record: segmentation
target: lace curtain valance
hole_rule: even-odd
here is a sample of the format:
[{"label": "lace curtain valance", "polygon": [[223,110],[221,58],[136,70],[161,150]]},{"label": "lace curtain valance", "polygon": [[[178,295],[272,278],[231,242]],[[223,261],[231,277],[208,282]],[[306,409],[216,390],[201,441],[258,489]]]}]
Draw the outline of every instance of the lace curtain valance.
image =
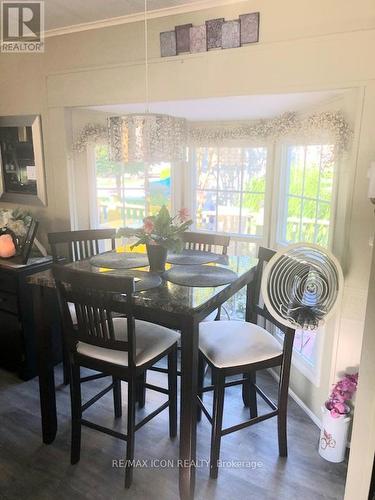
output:
[{"label": "lace curtain valance", "polygon": [[[277,118],[243,122],[236,124],[200,125],[196,123],[190,123],[188,131],[188,139],[190,144],[205,145],[226,141],[250,139],[254,140],[275,139],[298,136],[298,137],[313,138],[323,133],[328,134],[337,147],[337,152],[342,153],[348,149],[352,132],[341,111],[335,112],[325,112],[317,113],[306,116],[300,116],[294,112],[285,113]],[[88,143],[97,143],[108,142],[108,134],[106,125],[88,124],[78,133],[73,146],[75,151],[84,152]]]}]

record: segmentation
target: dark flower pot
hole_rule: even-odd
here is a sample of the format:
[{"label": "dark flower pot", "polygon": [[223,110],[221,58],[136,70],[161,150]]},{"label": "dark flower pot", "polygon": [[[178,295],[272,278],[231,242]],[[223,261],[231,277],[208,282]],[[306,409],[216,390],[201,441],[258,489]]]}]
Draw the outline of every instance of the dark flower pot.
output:
[{"label": "dark flower pot", "polygon": [[156,272],[165,272],[165,267],[167,255],[167,249],[160,245],[148,245],[147,243],[146,248],[150,266],[150,270]]}]

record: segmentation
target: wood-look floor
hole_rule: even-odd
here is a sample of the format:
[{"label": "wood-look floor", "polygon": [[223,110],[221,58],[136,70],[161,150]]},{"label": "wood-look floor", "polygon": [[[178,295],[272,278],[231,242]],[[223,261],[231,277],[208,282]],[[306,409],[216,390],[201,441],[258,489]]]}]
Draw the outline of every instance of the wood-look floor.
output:
[{"label": "wood-look floor", "polygon": [[[124,470],[112,466],[113,461],[121,460],[124,456],[125,442],[83,427],[81,461],[73,467],[69,463],[70,437],[70,403],[68,387],[58,385],[57,397],[59,428],[57,438],[52,445],[43,445],[41,441],[38,386],[36,380],[22,382],[10,372],[0,371],[0,500],[82,500],[136,499],[141,500],[178,500],[178,469],[159,467],[137,468],[134,473],[134,481],[130,490],[124,490]],[[206,461],[209,457],[210,427],[204,416],[198,427],[197,458],[203,460],[197,470],[196,498],[200,500],[269,499],[288,500],[297,498],[305,500],[343,499],[346,464],[334,464],[324,461],[317,453],[319,431],[294,401],[289,402],[289,457],[283,460],[278,457],[276,420],[272,419],[222,438],[221,460],[231,462],[219,470],[218,480],[210,480]],[[165,411],[136,433],[135,457],[140,460],[148,460],[148,464],[163,465],[158,459],[178,460],[178,440],[171,441],[168,436],[168,415]],[[126,409],[123,401],[124,415],[122,422],[114,421],[112,397],[110,392],[84,414],[99,423],[124,429]],[[224,426],[235,424],[248,417],[247,410],[243,407],[239,386],[226,389]],[[152,411],[165,396],[148,390],[145,411]],[[269,374],[265,373],[259,377],[261,385],[276,396],[276,384]],[[84,394],[88,397],[106,384],[102,379],[84,385]],[[165,382],[165,376],[154,372],[148,377],[153,383]],[[61,385],[61,368],[56,369],[56,383]],[[123,400],[126,396],[126,384],[123,384]],[[267,409],[259,401],[260,412]]]}]

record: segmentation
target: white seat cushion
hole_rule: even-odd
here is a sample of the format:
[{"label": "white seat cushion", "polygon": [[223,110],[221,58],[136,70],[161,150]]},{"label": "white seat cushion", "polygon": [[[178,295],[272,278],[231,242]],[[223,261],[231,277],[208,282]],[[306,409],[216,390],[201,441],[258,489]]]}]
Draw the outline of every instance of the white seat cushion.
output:
[{"label": "white seat cushion", "polygon": [[[176,331],[151,323],[139,320],[135,320],[136,351],[136,365],[140,366],[156,357],[177,342],[179,335]],[[77,351],[80,354],[100,360],[124,366],[128,366],[128,352],[121,351],[98,347],[84,342],[78,342]],[[127,340],[127,322],[126,318],[114,318],[113,321],[115,336],[116,340]]]},{"label": "white seat cushion", "polygon": [[201,351],[212,364],[219,368],[224,368],[240,366],[263,361],[277,356],[282,354],[282,348],[278,341],[268,332],[260,326],[250,323],[239,321],[211,321],[211,322],[201,322],[199,333],[199,347]]}]

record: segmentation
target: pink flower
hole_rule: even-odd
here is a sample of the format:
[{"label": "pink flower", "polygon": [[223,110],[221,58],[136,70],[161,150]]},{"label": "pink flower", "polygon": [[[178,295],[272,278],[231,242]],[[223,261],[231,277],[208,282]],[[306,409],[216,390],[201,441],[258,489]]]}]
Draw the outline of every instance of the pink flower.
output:
[{"label": "pink flower", "polygon": [[154,224],[150,217],[144,219],[144,226],[143,224],[144,232],[147,234],[151,234],[154,228]]},{"label": "pink flower", "polygon": [[334,409],[331,409],[330,413],[333,418],[339,418],[340,414],[333,408]]},{"label": "pink flower", "polygon": [[335,406],[336,411],[340,414],[344,414],[346,413],[348,408],[346,407],[348,406],[343,403],[336,403]]},{"label": "pink flower", "polygon": [[358,381],[358,373],[354,374],[346,374],[344,378],[336,383],[332,390],[328,401],[326,401],[326,406],[330,411],[332,417],[337,418],[341,415],[349,413],[350,407],[345,403],[350,400],[351,400],[356,390]]},{"label": "pink flower", "polygon": [[181,208],[178,212],[178,216],[181,221],[184,222],[188,220],[189,220],[190,214],[189,216],[189,212],[187,208]]}]

